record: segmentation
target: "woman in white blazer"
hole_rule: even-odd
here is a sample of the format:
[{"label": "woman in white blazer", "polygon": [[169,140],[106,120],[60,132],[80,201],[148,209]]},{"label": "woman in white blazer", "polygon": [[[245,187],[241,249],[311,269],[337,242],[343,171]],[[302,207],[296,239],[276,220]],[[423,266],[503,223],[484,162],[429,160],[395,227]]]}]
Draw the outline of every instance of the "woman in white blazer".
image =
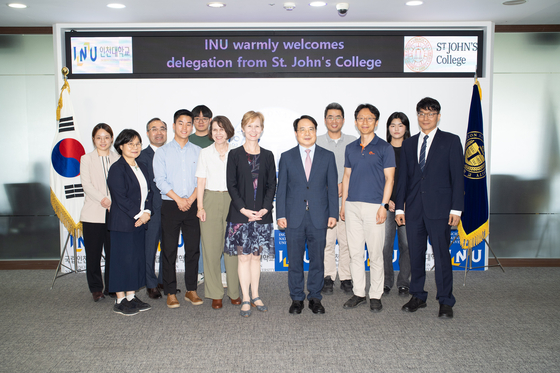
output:
[{"label": "woman in white blazer", "polygon": [[[119,159],[119,155],[110,150],[113,142],[113,132],[110,126],[104,123],[99,123],[93,128],[92,138],[95,149],[81,158],[80,171],[82,184],[85,194],[85,201],[81,213],[80,219],[83,225],[83,236],[86,255],[86,273],[89,288],[95,302],[105,298],[104,294],[108,295],[110,255],[110,237],[106,222],[106,216],[111,204],[110,194],[107,184],[107,177],[110,166]],[[101,272],[101,257],[104,248],[105,254],[105,292]]]}]

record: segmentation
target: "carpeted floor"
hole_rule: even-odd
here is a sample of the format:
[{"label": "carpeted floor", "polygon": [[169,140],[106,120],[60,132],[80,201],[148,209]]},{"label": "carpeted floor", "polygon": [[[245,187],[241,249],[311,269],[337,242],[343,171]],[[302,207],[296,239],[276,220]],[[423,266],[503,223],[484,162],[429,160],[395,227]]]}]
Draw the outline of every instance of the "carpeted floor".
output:
[{"label": "carpeted floor", "polygon": [[[0,372],[9,372],[346,372],[560,372],[560,300],[553,291],[560,281],[560,270],[556,268],[506,268],[506,273],[494,268],[484,272],[470,272],[463,287],[463,272],[456,272],[454,293],[457,299],[454,320],[442,320],[437,318],[438,304],[435,298],[434,272],[428,273],[426,288],[429,292],[428,307],[411,314],[400,311],[407,298],[398,297],[395,290],[382,298],[383,312],[376,314],[369,312],[369,304],[348,311],[341,307],[349,297],[342,292],[337,281],[334,294],[323,298],[326,315],[314,315],[307,307],[301,315],[289,315],[288,310],[290,303],[286,273],[262,273],[260,295],[269,307],[267,314],[255,311],[247,320],[239,316],[239,307],[224,301],[224,309],[212,310],[208,299],[201,307],[188,304],[180,296],[181,308],[172,310],[167,308],[164,300],[151,301],[142,289],[139,298],[152,304],[153,308],[136,316],[126,317],[113,313],[111,298],[94,303],[87,289],[85,274],[73,274],[57,279],[53,291],[50,287],[54,271],[0,271]],[[204,285],[199,287],[199,296],[204,294]],[[179,287],[184,290],[184,283],[180,281]]]}]

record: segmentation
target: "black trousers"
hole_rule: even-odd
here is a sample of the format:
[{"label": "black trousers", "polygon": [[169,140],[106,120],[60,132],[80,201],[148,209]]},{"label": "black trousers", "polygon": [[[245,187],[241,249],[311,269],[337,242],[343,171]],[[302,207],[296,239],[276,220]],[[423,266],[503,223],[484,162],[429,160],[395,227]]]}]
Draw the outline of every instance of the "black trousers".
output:
[{"label": "black trousers", "polygon": [[105,272],[104,276],[105,280],[105,289],[109,288],[110,244],[110,234],[105,223],[94,223],[82,222],[83,228],[83,236],[86,255],[86,274],[90,292],[103,291],[103,283],[101,271],[101,260],[103,248],[105,252]]},{"label": "black trousers", "polygon": [[185,254],[184,258],[185,268],[185,282],[187,291],[197,290],[198,263],[200,255],[199,245],[200,241],[200,229],[199,220],[196,215],[197,209],[197,201],[195,200],[189,210],[185,212],[179,210],[177,205],[174,201],[164,200],[162,202],[161,216],[162,232],[161,250],[163,273],[164,294],[176,294],[177,289],[176,268],[176,263],[180,232],[182,231],[184,248]]}]

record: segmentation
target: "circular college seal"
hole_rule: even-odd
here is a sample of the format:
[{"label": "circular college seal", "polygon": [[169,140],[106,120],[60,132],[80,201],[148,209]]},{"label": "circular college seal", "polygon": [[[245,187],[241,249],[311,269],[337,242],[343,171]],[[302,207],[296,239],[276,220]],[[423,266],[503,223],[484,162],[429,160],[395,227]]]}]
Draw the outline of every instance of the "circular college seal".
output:
[{"label": "circular college seal", "polygon": [[465,157],[464,176],[470,179],[481,179],[486,176],[484,144],[483,139],[483,133],[476,131],[472,131],[467,134],[467,140],[465,146]]},{"label": "circular college seal", "polygon": [[410,70],[414,72],[421,72],[427,69],[430,65],[433,57],[433,53],[431,45],[427,39],[423,37],[412,37],[406,44],[404,54],[404,59],[405,63]]}]

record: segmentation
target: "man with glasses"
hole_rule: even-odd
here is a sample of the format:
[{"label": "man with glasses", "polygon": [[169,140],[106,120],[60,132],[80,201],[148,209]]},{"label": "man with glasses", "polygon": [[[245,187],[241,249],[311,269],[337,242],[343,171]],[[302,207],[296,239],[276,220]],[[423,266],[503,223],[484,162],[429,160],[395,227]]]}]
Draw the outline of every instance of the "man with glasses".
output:
[{"label": "man with glasses", "polygon": [[364,244],[367,244],[370,269],[370,285],[369,294],[371,312],[378,312],[382,310],[381,297],[383,293],[384,278],[383,249],[385,233],[385,223],[394,181],[395,159],[393,148],[385,141],[376,136],[374,132],[379,122],[379,110],[371,104],[363,104],[358,106],[355,112],[356,125],[362,137],[346,146],[344,167],[342,202],[340,216],[346,223],[347,236],[350,255],[350,266],[353,283],[353,289],[354,295],[344,304],[344,308],[350,309],[366,302],[366,277],[364,261]]},{"label": "man with glasses", "polygon": [[157,118],[153,118],[147,124],[147,134],[150,144],[143,150],[137,159],[137,163],[143,163],[148,170],[149,186],[153,193],[152,210],[151,208],[152,215],[145,234],[146,277],[146,285],[148,296],[152,299],[156,299],[163,298],[158,285],[163,283],[162,278],[163,274],[160,257],[159,275],[155,276],[155,257],[161,237],[161,212],[162,200],[160,192],[154,180],[153,164],[153,160],[156,150],[167,142],[167,128],[166,123]]},{"label": "man with glasses", "polygon": [[409,246],[411,269],[410,293],[413,297],[401,308],[406,312],[414,312],[420,308],[426,307],[427,293],[424,289],[425,277],[425,259],[428,235],[432,246],[435,263],[435,276],[437,291],[436,299],[440,302],[439,318],[452,318],[455,299],[452,293],[453,277],[451,261],[449,250],[451,226],[456,226],[459,222],[464,203],[463,155],[461,143],[458,136],[438,129],[441,107],[438,101],[432,98],[426,97],[417,104],[417,115],[421,132],[403,142],[401,153],[397,191],[395,219],[400,226],[405,224]]},{"label": "man with glasses", "polygon": [[208,147],[215,142],[208,137],[209,130],[209,126],[213,116],[212,112],[207,106],[203,105],[199,105],[192,109],[193,118],[193,122],[196,133],[192,133],[189,137],[190,142],[203,148]]},{"label": "man with glasses", "polygon": [[[324,257],[324,285],[321,293],[329,295],[333,294],[334,280],[336,280],[337,272],[335,253],[335,248],[337,240],[339,249],[338,264],[338,274],[340,282],[340,288],[346,293],[352,293],[352,284],[350,268],[350,257],[346,234],[346,226],[344,221],[339,220],[336,226],[331,229],[327,229],[326,242]],[[356,140],[355,136],[344,134],[341,130],[345,123],[343,107],[337,103],[331,103],[325,108],[324,119],[327,130],[326,134],[317,137],[317,145],[333,152],[335,156],[338,178],[338,187],[339,205],[341,201],[342,191],[342,180],[344,172],[344,153],[347,145]]]},{"label": "man with glasses", "polygon": [[324,251],[327,229],[335,226],[339,215],[337,197],[337,175],[335,158],[333,153],[316,145],[317,122],[310,116],[304,115],[294,121],[293,127],[299,145],[283,153],[280,159],[276,203],[278,228],[285,229],[289,263],[288,282],[292,303],[289,309],[289,314],[300,314],[304,308],[305,291],[303,264],[306,244],[309,258],[309,267],[307,285],[309,307],[314,314],[325,314],[325,309],[321,303],[324,274]]}]

